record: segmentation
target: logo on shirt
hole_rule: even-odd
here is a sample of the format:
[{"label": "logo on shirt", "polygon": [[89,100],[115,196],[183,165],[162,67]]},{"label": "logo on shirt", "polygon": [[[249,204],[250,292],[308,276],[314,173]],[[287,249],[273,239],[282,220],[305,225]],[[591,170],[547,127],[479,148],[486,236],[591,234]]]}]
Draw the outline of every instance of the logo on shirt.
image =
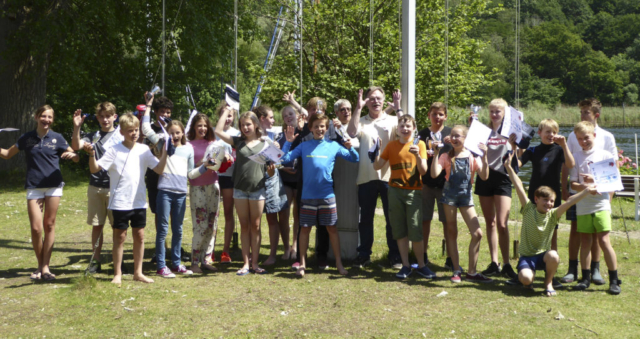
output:
[{"label": "logo on shirt", "polygon": [[58,142],[56,141],[58,140],[54,139],[50,141],[52,142],[51,143],[55,144]]},{"label": "logo on shirt", "polygon": [[550,159],[548,157],[544,157],[543,160],[545,162],[546,162]]}]

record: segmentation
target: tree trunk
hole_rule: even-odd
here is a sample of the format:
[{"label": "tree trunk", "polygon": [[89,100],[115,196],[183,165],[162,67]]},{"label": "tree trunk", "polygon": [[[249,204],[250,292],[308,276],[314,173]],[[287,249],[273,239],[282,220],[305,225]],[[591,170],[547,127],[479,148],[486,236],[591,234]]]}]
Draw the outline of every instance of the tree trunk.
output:
[{"label": "tree trunk", "polygon": [[[0,16],[0,128],[11,127],[18,128],[20,132],[0,132],[0,148],[10,148],[22,134],[35,128],[36,124],[33,118],[33,114],[37,108],[45,104],[46,96],[47,62],[35,62],[29,50],[14,50],[8,51],[8,38],[19,29],[22,22],[13,15]],[[23,152],[21,152],[10,160],[0,160],[0,172],[18,168],[25,169],[26,165]]]}]

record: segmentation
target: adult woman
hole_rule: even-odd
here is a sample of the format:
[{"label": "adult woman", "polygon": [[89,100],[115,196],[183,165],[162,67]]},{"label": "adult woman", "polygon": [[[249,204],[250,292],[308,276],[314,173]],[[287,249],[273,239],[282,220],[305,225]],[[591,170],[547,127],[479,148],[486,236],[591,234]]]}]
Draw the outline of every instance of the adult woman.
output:
[{"label": "adult woman", "polygon": [[[49,266],[55,235],[55,221],[64,183],[59,166],[59,159],[72,160],[77,163],[79,158],[61,135],[49,129],[54,120],[54,111],[50,105],[44,105],[36,110],[35,115],[37,126],[35,130],[25,133],[18,139],[17,143],[8,149],[0,149],[0,158],[9,159],[16,155],[19,151],[25,151],[27,163],[27,173],[25,185],[27,192],[27,205],[31,228],[31,236],[32,244],[38,263],[38,269],[31,274],[31,279],[36,280],[41,278],[48,281],[55,280],[55,275],[51,273]],[[42,237],[44,230],[44,242]]]}]

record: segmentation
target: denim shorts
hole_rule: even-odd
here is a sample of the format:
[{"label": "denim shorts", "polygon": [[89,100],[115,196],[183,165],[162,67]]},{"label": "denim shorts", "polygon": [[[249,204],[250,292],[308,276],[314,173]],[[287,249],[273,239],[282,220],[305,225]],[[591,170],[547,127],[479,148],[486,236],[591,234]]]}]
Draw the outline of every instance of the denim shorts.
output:
[{"label": "denim shorts", "polygon": [[456,192],[456,190],[448,190],[444,189],[442,197],[440,201],[442,204],[457,207],[469,207],[474,206],[473,198],[470,189],[466,192]]},{"label": "denim shorts", "polygon": [[264,188],[259,189],[258,191],[250,192],[239,190],[234,188],[233,193],[233,198],[236,199],[257,200],[265,200],[266,198],[266,192]]},{"label": "denim shorts", "polygon": [[520,256],[517,267],[518,272],[524,269],[530,269],[535,272],[537,270],[546,270],[546,264],[544,261],[544,256],[546,255],[547,251],[533,256]]}]

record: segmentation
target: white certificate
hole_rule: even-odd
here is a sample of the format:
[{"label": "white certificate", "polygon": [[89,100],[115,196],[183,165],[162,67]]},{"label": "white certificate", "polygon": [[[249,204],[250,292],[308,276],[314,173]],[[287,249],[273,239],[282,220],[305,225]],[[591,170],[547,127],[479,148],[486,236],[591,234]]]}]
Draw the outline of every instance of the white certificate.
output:
[{"label": "white certificate", "polygon": [[485,155],[483,151],[479,149],[478,144],[481,143],[486,144],[491,134],[492,130],[488,127],[477,120],[473,120],[469,129],[463,146],[471,152],[479,156]]},{"label": "white certificate", "polygon": [[511,134],[516,134],[516,143],[520,142],[522,138],[522,124],[524,117],[523,113],[514,108],[510,106],[506,109],[500,134],[505,138],[509,138]]},{"label": "white certificate", "polygon": [[6,128],[0,129],[0,132],[6,132],[19,131],[19,129],[15,128],[8,127]]},{"label": "white certificate", "polygon": [[211,143],[207,148],[203,157],[203,160],[211,159],[215,160],[215,165],[211,166],[207,165],[206,168],[216,171],[220,168],[223,161],[225,157],[225,146],[214,143]]},{"label": "white certificate", "polygon": [[280,163],[281,157],[285,154],[280,149],[275,146],[270,140],[265,141],[265,145],[263,149],[258,153],[248,157],[250,159],[259,164],[264,164],[270,161],[277,164]]},{"label": "white certificate", "polygon": [[612,158],[589,164],[590,170],[594,177],[594,181],[597,186],[597,191],[601,193],[619,191],[623,190],[623,186],[621,180],[621,176],[619,170],[616,165],[616,160]]}]

